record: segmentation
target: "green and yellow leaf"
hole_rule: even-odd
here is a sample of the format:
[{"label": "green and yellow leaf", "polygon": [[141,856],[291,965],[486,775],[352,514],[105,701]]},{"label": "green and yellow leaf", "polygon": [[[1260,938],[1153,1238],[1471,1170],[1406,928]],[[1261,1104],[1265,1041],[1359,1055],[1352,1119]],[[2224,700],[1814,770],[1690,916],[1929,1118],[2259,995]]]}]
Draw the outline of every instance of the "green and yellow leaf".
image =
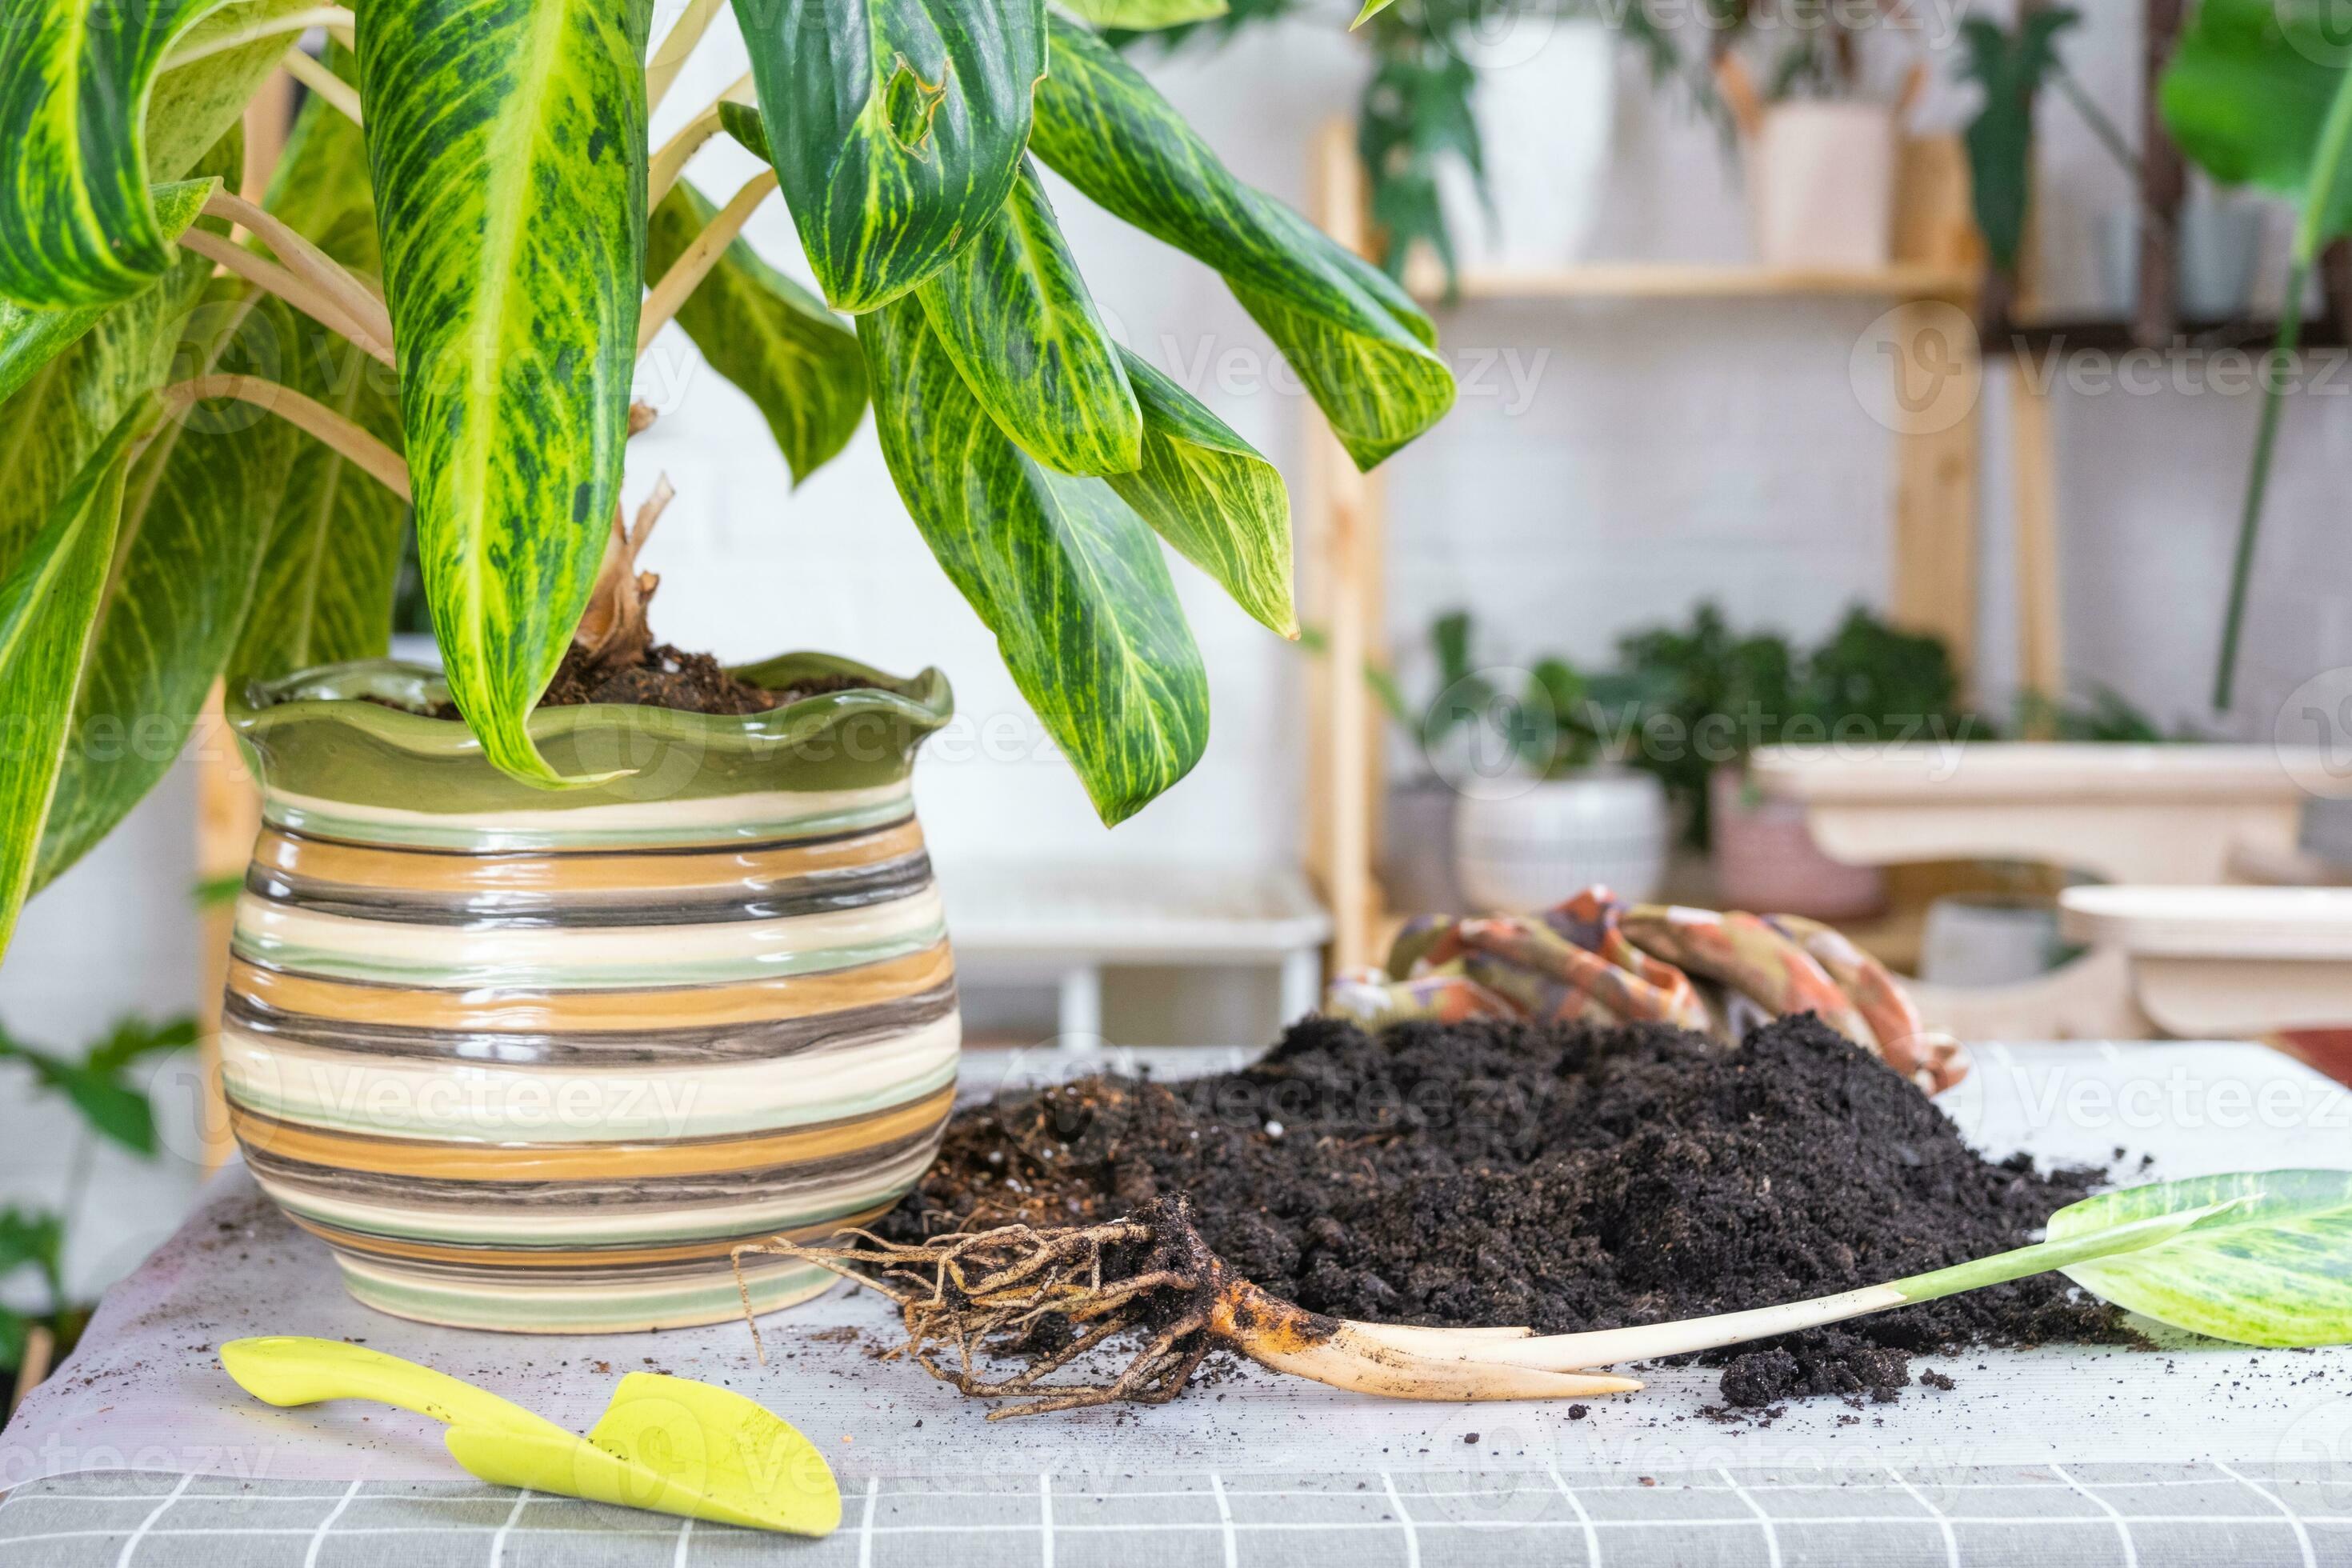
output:
[{"label": "green and yellow leaf", "polygon": [[598,571],[618,496],[646,251],[647,0],[367,0],[357,25],[365,129],[385,263],[385,289],[402,358],[401,398],[424,581],[452,695],[494,763],[516,777],[549,786],[563,784],[531,743],[526,721],[564,653]]},{"label": "green and yellow leaf", "polygon": [[[759,406],[797,483],[840,452],[855,433],[866,406],[866,366],[855,332],[801,286],[766,263],[748,242],[738,238],[675,318],[713,369],[746,394]],[[717,210],[688,183],[681,180],[655,209],[647,233],[652,274],[667,272],[707,226]]]},{"label": "green and yellow leaf", "polygon": [[1200,758],[1209,729],[1205,671],[1151,531],[1101,480],[1060,475],[1035,463],[1002,433],[974,396],[919,304],[908,300],[861,318],[858,332],[869,356],[881,444],[902,497],[937,559],[992,633],[1020,690],[1072,763],[1106,824],[1118,824],[1181,778]]},{"label": "green and yellow leaf", "polygon": [[2095,1240],[2102,1233],[2210,1208],[2171,1237],[2151,1246],[2068,1266],[2066,1275],[2109,1301],[2170,1325],[2245,1344],[2299,1346],[2352,1342],[2352,1172],[2289,1170],[2189,1179],[2120,1190],[2070,1205],[2052,1216],[2047,1232],[2052,1244]]},{"label": "green and yellow leaf", "polygon": [[[410,508],[334,449],[306,437],[299,440],[264,553],[250,614],[226,669],[232,682],[271,679],[319,665],[382,656],[389,647],[394,599]],[[356,274],[379,275],[382,268],[363,139],[356,126],[315,96],[305,102],[276,172],[264,205]],[[371,356],[304,319],[282,367],[280,379],[398,450],[402,444],[396,375]],[[355,82],[356,70],[343,51],[334,50],[329,63]]]},{"label": "green and yellow leaf", "polygon": [[[108,572],[77,687],[70,729],[33,878],[37,891],[103,838],[163,775],[182,752],[247,613],[259,562],[295,450],[294,428],[247,403],[196,405],[163,422],[130,463]],[[177,373],[257,373],[293,337],[293,313],[236,281],[219,281],[174,357]]]},{"label": "green and yellow leaf", "polygon": [[75,693],[108,571],[131,446],[156,411],[151,399],[142,399],[95,443],[41,523],[0,574],[0,683],[10,694],[10,743],[0,751],[0,948],[4,950],[31,882],[42,830],[55,792]]},{"label": "green and yellow leaf", "polygon": [[1431,349],[1434,329],[1401,291],[1286,206],[1235,179],[1202,140],[1141,76],[1084,27],[1057,17],[1051,22],[1051,75],[1039,88],[1033,148],[1043,160],[1105,209],[1216,268],[1294,363],[1358,466],[1370,469],[1425,431],[1451,408],[1457,390],[1450,369]]},{"label": "green and yellow leaf", "polygon": [[1293,590],[1293,555],[1287,492],[1279,471],[1198,400],[1150,363],[1129,352],[1127,371],[1145,416],[1141,464],[1136,471],[1108,477],[1111,488],[1178,552],[1217,581],[1245,611],[1282,637],[1298,637]]},{"label": "green and yellow leaf", "polygon": [[1111,340],[1061,232],[1036,169],[1025,161],[1013,193],[969,246],[917,292],[938,340],[1004,433],[1037,461],[1068,475],[1105,475],[1129,472],[1141,465],[1142,419],[1117,344]]},{"label": "green and yellow leaf", "polygon": [[19,0],[0,21],[0,295],[34,307],[90,307],[120,302],[143,290],[170,264],[173,232],[151,202],[150,184],[176,182],[229,128],[289,41],[284,36],[220,50],[167,73],[163,68],[175,47],[263,22],[298,8],[298,0],[142,0],[136,4],[91,4],[89,0]]},{"label": "green and yellow leaf", "polygon": [[[0,299],[0,403],[16,395],[45,363],[68,348],[112,308],[110,304],[28,309]],[[204,204],[222,184],[216,177],[180,182],[156,189],[152,196],[159,225],[167,238],[175,241],[195,220]]]},{"label": "green and yellow leaf", "polygon": [[855,313],[872,310],[921,285],[973,237],[1011,193],[1031,128],[1033,90],[1045,68],[1044,0],[734,0],[779,179],[821,289],[835,307]]},{"label": "green and yellow leaf", "polygon": [[1095,26],[1136,31],[1151,31],[1218,18],[1230,13],[1229,0],[1064,0],[1071,13]]}]

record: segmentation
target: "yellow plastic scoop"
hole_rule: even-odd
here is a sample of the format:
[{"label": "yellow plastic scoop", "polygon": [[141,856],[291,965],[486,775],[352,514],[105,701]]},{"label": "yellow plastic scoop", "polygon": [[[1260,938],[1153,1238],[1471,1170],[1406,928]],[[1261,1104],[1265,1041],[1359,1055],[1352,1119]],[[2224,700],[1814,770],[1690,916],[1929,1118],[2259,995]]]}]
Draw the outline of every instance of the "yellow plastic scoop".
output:
[{"label": "yellow plastic scoop", "polygon": [[221,1361],[236,1384],[265,1403],[288,1407],[341,1398],[368,1399],[425,1415],[446,1425],[446,1447],[466,1470],[488,1482],[723,1523],[820,1538],[836,1529],[842,1513],[838,1486],[822,1453],[794,1428],[741,1394],[693,1381],[638,1372],[625,1376],[606,1409],[584,1440],[499,1396],[441,1373],[365,1347],[312,1337],[242,1338],[221,1346]]}]

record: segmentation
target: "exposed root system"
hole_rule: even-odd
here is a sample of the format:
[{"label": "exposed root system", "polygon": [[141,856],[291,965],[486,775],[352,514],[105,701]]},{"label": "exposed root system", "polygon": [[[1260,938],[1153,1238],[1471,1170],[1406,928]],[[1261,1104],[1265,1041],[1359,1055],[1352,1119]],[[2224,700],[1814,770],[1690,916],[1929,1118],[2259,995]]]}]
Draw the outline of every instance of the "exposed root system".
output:
[{"label": "exposed root system", "polygon": [[[1117,1221],[1049,1230],[1017,1224],[910,1246],[853,1231],[846,1246],[814,1247],[780,1240],[737,1248],[736,1258],[761,1253],[813,1262],[882,1292],[898,1305],[908,1337],[898,1352],[970,1397],[1011,1401],[990,1413],[992,1419],[1121,1403],[1163,1404],[1181,1393],[1213,1350],[1230,1349],[1265,1366],[1342,1388],[1406,1398],[1453,1400],[1588,1396],[1638,1389],[1636,1382],[1478,1363],[1417,1342],[1414,1331],[1393,1331],[1311,1314],[1241,1279],[1207,1247],[1181,1197],[1158,1202]],[[1127,1356],[1116,1374],[1089,1381],[1048,1381],[1062,1373],[1076,1373],[1097,1354]]]}]

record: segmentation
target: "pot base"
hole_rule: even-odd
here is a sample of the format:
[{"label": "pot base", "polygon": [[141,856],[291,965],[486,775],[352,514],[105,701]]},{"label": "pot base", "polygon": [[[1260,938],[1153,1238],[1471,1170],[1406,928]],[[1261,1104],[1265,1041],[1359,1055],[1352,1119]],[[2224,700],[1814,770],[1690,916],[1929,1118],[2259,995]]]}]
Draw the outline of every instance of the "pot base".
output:
[{"label": "pot base", "polygon": [[[402,1269],[373,1259],[362,1262],[339,1254],[337,1260],[348,1293],[361,1304],[393,1316],[442,1327],[549,1335],[617,1333],[698,1327],[742,1319],[745,1306],[732,1270],[724,1268],[629,1286],[525,1284],[519,1286],[453,1279],[438,1271]],[[837,1276],[810,1264],[759,1267],[747,1263],[743,1275],[753,1315],[761,1316],[810,1300],[840,1282]]]}]

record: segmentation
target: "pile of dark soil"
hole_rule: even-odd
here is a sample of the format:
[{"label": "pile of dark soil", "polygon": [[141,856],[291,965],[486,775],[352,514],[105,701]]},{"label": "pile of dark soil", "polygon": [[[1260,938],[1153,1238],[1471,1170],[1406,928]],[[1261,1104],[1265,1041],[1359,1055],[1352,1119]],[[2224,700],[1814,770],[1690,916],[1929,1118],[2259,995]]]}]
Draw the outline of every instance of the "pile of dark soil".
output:
[{"label": "pile of dark soil", "polygon": [[[1528,1325],[1541,1332],[1581,1331],[1746,1309],[1888,1280],[2026,1244],[2053,1210],[2085,1195],[2102,1172],[2036,1172],[2023,1156],[1990,1163],[1911,1085],[1808,1016],[1758,1029],[1736,1053],[1674,1029],[1408,1024],[1376,1036],[1327,1018],[1295,1025],[1271,1056],[1244,1071],[1169,1084],[1108,1076],[1003,1098],[957,1116],[938,1164],[880,1228],[907,1241],[1014,1217],[1057,1225],[1111,1218],[1163,1195],[1188,1194],[1207,1242],[1247,1279],[1312,1310],[1349,1318],[1431,1325]],[[2126,1339],[2117,1313],[2052,1275],[1720,1353],[1726,1401],[1747,1408],[1813,1394],[1889,1399],[1909,1381],[1908,1357],[1975,1345]]]},{"label": "pile of dark soil", "polygon": [[[576,643],[569,650],[538,706],[541,708],[605,703],[646,706],[713,715],[748,715],[765,712],[811,696],[857,689],[865,684],[848,676],[810,676],[785,691],[772,690],[732,675],[709,654],[684,652],[667,644],[652,646],[637,661],[622,664],[593,661]],[[448,719],[460,717],[455,704],[444,701],[429,710],[432,717]]]}]

